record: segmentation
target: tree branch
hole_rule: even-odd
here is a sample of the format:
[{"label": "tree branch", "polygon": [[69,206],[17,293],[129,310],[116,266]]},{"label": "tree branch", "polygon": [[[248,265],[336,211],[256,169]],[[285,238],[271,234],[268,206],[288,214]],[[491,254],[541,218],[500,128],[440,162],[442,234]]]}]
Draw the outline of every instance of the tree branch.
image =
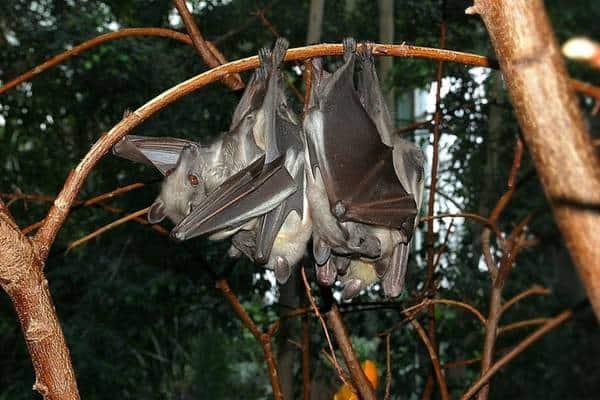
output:
[{"label": "tree branch", "polygon": [[516,346],[509,352],[501,358],[474,383],[461,398],[461,400],[467,400],[473,397],[490,379],[490,378],[504,366],[524,350],[544,335],[568,319],[573,315],[571,310],[567,310],[550,320]]},{"label": "tree branch", "polygon": [[79,396],[75,376],[66,342],[58,320],[46,279],[43,273],[43,263],[38,256],[33,242],[27,237],[23,235],[0,199],[0,242],[2,246],[0,253],[0,285],[8,295],[15,309],[35,371],[36,379],[33,388],[47,400],[78,400]]},{"label": "tree branch", "polygon": [[[214,68],[227,62],[224,57],[214,46],[210,47],[203,37],[197,25],[184,0],[174,0],[174,4],[177,9],[188,32],[194,46],[199,55],[210,68]],[[233,91],[239,90],[243,88],[244,84],[239,74],[235,74],[227,75],[222,78],[223,83],[227,85]]]},{"label": "tree branch", "polygon": [[245,310],[235,294],[234,294],[225,278],[221,278],[217,280],[216,287],[221,290],[244,325],[252,334],[262,347],[267,365],[274,398],[277,400],[283,400],[283,395],[279,381],[276,363],[271,344],[271,333],[263,333],[254,322]]}]

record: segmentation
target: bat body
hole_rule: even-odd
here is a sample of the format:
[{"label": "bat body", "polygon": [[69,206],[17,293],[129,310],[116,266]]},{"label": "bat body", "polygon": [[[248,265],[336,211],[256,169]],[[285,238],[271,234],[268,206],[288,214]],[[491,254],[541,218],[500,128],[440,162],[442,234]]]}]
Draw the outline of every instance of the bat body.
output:
[{"label": "bat body", "polygon": [[[378,83],[369,46],[363,45],[358,54],[354,40],[347,38],[344,42],[344,64],[332,74],[323,71],[318,62],[314,65],[313,82],[309,107],[304,123],[306,139],[307,190],[313,221],[313,251],[317,265],[317,277],[321,283],[331,285],[339,274],[344,287],[344,297],[350,298],[379,279],[387,296],[397,296],[403,287],[409,244],[416,222],[423,184],[423,154],[417,147],[393,135],[393,126]],[[357,57],[361,65],[358,92],[353,84]]]}]

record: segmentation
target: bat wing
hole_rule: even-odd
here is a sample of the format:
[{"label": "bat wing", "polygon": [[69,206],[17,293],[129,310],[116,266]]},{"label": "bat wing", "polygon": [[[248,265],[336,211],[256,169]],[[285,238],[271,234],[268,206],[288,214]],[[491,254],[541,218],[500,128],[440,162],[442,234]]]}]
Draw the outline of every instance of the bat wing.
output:
[{"label": "bat wing", "polygon": [[383,143],[392,147],[393,139],[393,129],[394,125],[383,95],[375,67],[371,43],[362,43],[358,50],[358,60],[360,65],[360,69],[358,75],[358,91],[360,100],[363,106],[376,126],[379,134]]},{"label": "bat wing", "polygon": [[244,117],[248,115],[249,113],[259,109],[262,105],[263,100],[265,95],[268,71],[268,64],[264,57],[270,58],[270,52],[263,51],[261,54],[261,65],[256,69],[247,85],[241,98],[234,112],[230,127],[230,131],[237,127]]},{"label": "bat wing", "polygon": [[173,228],[171,235],[176,240],[184,240],[201,235],[223,230],[237,228],[246,222],[263,214],[275,208],[285,199],[296,191],[296,185],[284,166],[282,157],[269,164],[264,164],[264,157],[261,157],[246,168],[229,178],[220,186],[208,195],[202,206],[196,208]]},{"label": "bat wing", "polygon": [[126,159],[155,167],[164,175],[176,165],[180,154],[184,147],[191,145],[197,145],[196,143],[183,139],[168,137],[148,137],[132,135],[127,135],[121,139],[118,143],[113,146],[113,154]]},{"label": "bat wing", "polygon": [[287,104],[279,67],[286,54],[288,43],[285,39],[278,39],[272,52],[271,67],[267,91],[263,105],[265,155],[267,164],[282,157],[285,159],[285,167],[294,180],[297,189],[295,193],[281,202],[277,207],[260,217],[256,229],[256,244],[255,261],[259,263],[267,263],[275,240],[282,226],[291,212],[296,211],[301,219],[303,215],[304,191],[304,159],[302,135],[301,128],[297,118]]},{"label": "bat wing", "polygon": [[382,142],[376,126],[361,103],[354,86],[355,43],[350,40],[345,40],[345,63],[333,75],[317,95],[321,117],[320,126],[311,137],[309,146],[314,146],[315,151],[333,214],[341,221],[352,221],[394,228],[405,228],[409,220],[411,226],[417,212],[415,199],[401,184],[394,170],[393,149]]}]

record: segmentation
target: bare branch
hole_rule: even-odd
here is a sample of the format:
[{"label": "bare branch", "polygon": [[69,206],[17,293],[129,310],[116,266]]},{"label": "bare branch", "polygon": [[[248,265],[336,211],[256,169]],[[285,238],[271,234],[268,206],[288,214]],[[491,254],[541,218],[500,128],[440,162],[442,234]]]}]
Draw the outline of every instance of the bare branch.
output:
[{"label": "bare branch", "polygon": [[571,310],[566,310],[557,316],[551,319],[521,342],[505,355],[501,358],[478,379],[465,393],[461,398],[461,400],[467,400],[471,398],[490,380],[493,375],[514,358],[528,347],[547,333],[571,317],[573,314]]},{"label": "bare branch", "polygon": [[221,290],[244,325],[252,334],[262,347],[267,365],[274,398],[277,400],[283,400],[283,395],[279,381],[276,363],[271,344],[271,336],[262,332],[254,322],[245,310],[235,294],[234,294],[225,278],[221,278],[217,280],[216,287]]},{"label": "bare branch", "polygon": [[548,295],[552,292],[548,289],[539,285],[535,285],[530,288],[520,293],[509,300],[502,306],[501,310],[501,314],[505,313],[508,309],[518,302],[527,297],[531,295]]},{"label": "bare branch", "polygon": [[[195,49],[204,61],[210,68],[214,68],[227,62],[224,57],[214,46],[209,46],[203,37],[193,17],[190,13],[184,0],[174,0],[174,3],[190,36]],[[237,74],[226,75],[221,79],[230,89],[235,91],[243,88],[244,84],[240,76]]]},{"label": "bare branch", "polygon": [[330,326],[336,337],[337,342],[347,366],[355,387],[363,400],[376,400],[373,388],[362,369],[360,364],[353,349],[351,341],[346,329],[340,313],[337,304],[333,303],[330,310],[326,314]]}]

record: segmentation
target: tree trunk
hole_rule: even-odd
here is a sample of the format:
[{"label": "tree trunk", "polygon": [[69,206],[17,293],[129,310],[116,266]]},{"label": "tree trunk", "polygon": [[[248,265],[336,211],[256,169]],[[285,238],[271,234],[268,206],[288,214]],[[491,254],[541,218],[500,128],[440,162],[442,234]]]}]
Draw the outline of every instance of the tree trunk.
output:
[{"label": "tree trunk", "polygon": [[6,210],[3,204],[0,200],[0,285],[8,295],[15,309],[35,371],[36,379],[33,388],[47,400],[78,400],[79,396],[69,352],[60,326],[43,271],[43,264],[31,239],[23,235]]},{"label": "tree trunk", "polygon": [[322,32],[322,24],[324,12],[324,0],[311,0],[310,5],[309,18],[308,22],[307,37],[306,43],[309,44],[318,43],[320,40]]},{"label": "tree trunk", "polygon": [[[394,0],[379,0],[379,41],[382,43],[393,43],[394,39]],[[382,84],[385,86],[388,81],[393,65],[393,57],[380,57],[379,60],[380,75]],[[385,99],[389,109],[392,110],[393,115],[395,115],[394,89],[390,89],[386,91]]]},{"label": "tree trunk", "polygon": [[565,66],[541,0],[519,0],[507,1],[475,0],[475,5],[467,10],[468,13],[480,13],[485,24],[496,52],[521,129],[535,164],[546,194],[552,206],[555,218],[584,285],[597,317],[600,317],[600,206],[600,162],[595,153],[591,138],[587,132],[577,100],[570,86]]}]

